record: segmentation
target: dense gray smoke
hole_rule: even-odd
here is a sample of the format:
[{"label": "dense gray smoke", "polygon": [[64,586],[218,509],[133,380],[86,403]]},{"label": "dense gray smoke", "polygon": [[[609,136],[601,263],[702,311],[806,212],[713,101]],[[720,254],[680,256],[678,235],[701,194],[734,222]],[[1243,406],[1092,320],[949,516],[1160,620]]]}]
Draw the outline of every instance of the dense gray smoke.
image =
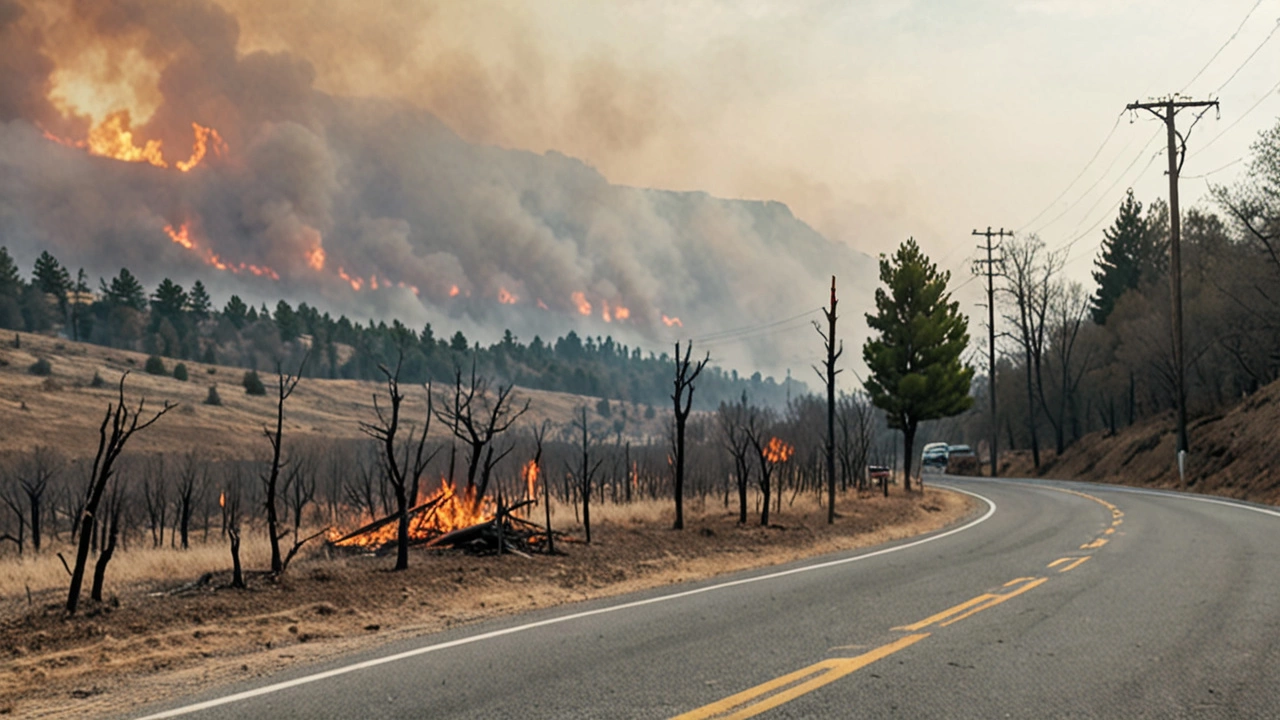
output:
[{"label": "dense gray smoke", "polygon": [[[0,0],[0,240],[26,265],[42,248],[97,277],[128,267],[150,285],[167,276],[184,283],[200,277],[223,298],[234,291],[249,299],[305,301],[364,320],[398,318],[415,327],[428,321],[487,340],[509,327],[524,339],[568,331],[612,336],[663,351],[671,340],[763,324],[814,309],[825,301],[830,274],[841,275],[848,295],[869,296],[875,270],[870,259],[824,239],[778,203],[722,200],[703,195],[616,186],[579,160],[551,152],[544,155],[469,143],[429,112],[399,100],[337,96],[317,90],[312,65],[289,52],[239,52],[238,20],[216,4],[196,0],[170,3],[120,2],[51,7]],[[131,148],[159,140],[165,166],[114,159],[88,142],[106,113],[91,118],[51,91],[67,46],[97,47],[104,77],[141,63],[153,71],[154,113],[132,130]],[[713,345],[720,360],[776,372],[804,352],[762,330],[731,335]],[[204,128],[211,128],[204,156],[187,173],[179,169]],[[857,319],[856,299],[843,315]]]}]

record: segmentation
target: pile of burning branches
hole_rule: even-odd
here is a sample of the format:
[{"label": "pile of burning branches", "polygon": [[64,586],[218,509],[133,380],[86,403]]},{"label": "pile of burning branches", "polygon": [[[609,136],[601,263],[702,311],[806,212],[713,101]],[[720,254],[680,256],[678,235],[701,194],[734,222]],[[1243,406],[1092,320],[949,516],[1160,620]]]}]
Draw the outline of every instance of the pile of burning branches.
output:
[{"label": "pile of burning branches", "polygon": [[[553,543],[547,543],[547,529],[522,517],[517,513],[526,512],[537,501],[530,499],[508,506],[500,499],[476,498],[474,487],[459,495],[447,480],[435,494],[408,510],[410,545],[463,550],[475,554],[525,554],[551,552]],[[397,540],[398,514],[393,514],[346,533],[331,531],[329,542],[331,547],[369,552],[379,555],[395,551]],[[563,539],[562,533],[554,533],[554,539]]]}]

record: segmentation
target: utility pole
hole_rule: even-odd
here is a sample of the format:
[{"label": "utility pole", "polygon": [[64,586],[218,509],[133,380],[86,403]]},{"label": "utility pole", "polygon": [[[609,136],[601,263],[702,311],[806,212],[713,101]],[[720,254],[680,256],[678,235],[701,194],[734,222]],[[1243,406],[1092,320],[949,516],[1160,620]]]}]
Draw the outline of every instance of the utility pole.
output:
[{"label": "utility pole", "polygon": [[1147,110],[1165,123],[1167,130],[1168,171],[1170,191],[1170,275],[1172,306],[1172,328],[1174,352],[1177,431],[1177,462],[1184,484],[1183,468],[1184,458],[1189,449],[1186,405],[1180,253],[1180,220],[1178,200],[1178,176],[1185,156],[1186,140],[1176,129],[1176,113],[1183,108],[1203,108],[1197,116],[1196,121],[1210,108],[1218,108],[1218,101],[1201,101],[1179,100],[1173,95],[1165,99],[1144,103],[1138,102],[1127,104],[1126,110]]},{"label": "utility pole", "polygon": [[814,321],[815,328],[824,341],[827,354],[825,364],[825,374],[815,366],[814,369],[826,384],[828,397],[827,420],[828,427],[826,448],[828,484],[828,523],[833,525],[835,517],[835,440],[834,436],[835,418],[835,377],[840,371],[835,369],[836,362],[843,352],[843,344],[836,350],[836,328],[837,314],[836,279],[833,274],[830,292],[830,309],[822,309],[829,327],[825,332],[818,322]]},{"label": "utility pole", "polygon": [[[989,335],[989,355],[988,392],[990,399],[991,432],[990,441],[990,455],[991,477],[998,477],[998,433],[996,387],[996,379],[994,291],[994,277],[1003,274],[1003,257],[996,259],[993,252],[1001,249],[998,244],[993,245],[993,238],[1013,237],[1013,233],[1002,228],[995,233],[989,225],[986,231],[973,230],[972,235],[985,237],[986,260],[978,259],[974,265],[974,273],[978,275],[986,274],[987,280],[987,299]],[[1002,268],[997,270],[997,264]],[[980,245],[979,250],[985,249]]]}]

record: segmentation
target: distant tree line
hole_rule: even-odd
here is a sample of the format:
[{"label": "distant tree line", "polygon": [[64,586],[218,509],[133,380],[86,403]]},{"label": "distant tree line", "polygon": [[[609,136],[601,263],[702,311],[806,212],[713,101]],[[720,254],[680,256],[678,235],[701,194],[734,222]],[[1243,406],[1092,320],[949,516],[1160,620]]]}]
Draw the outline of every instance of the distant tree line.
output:
[{"label": "distant tree line", "polygon": [[[470,363],[473,355],[481,371],[528,388],[557,391],[655,405],[667,403],[675,363],[667,353],[654,354],[616,342],[612,337],[583,337],[572,331],[550,342],[537,337],[524,344],[508,329],[500,341],[485,347],[468,339],[460,330],[447,337],[428,324],[418,331],[396,320],[362,324],[341,316],[336,318],[304,303],[295,307],[281,299],[274,308],[250,306],[235,294],[218,310],[204,284],[198,279],[188,289],[165,277],[150,293],[127,268],[92,289],[83,268],[72,278],[68,268],[47,251],[40,254],[27,282],[6,248],[0,246],[0,328],[40,332],[62,332],[67,338],[167,357],[269,371],[278,358],[293,366],[305,353],[310,355],[305,377],[382,380],[378,366],[394,364],[398,348],[404,347],[402,380],[407,383],[450,380],[457,365]],[[782,384],[757,372],[749,377],[710,366],[702,378],[695,408],[709,410],[746,392],[758,402],[781,407],[789,394],[804,394],[805,384],[792,380]]]}]

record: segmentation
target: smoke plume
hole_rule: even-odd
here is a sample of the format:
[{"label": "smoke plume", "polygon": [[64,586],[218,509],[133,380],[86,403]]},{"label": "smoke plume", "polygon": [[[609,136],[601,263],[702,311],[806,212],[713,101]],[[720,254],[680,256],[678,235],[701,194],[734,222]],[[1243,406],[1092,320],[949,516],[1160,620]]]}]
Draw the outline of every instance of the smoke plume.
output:
[{"label": "smoke plume", "polygon": [[[271,17],[275,3],[243,3],[233,9],[202,0],[167,2],[0,2],[0,241],[21,259],[47,248],[68,264],[107,276],[126,265],[145,281],[202,279],[217,291],[264,299],[287,297],[360,318],[398,317],[412,324],[431,321],[492,337],[508,326],[524,337],[576,329],[662,347],[676,337],[702,337],[730,328],[757,325],[818,307],[833,272],[863,286],[872,276],[870,259],[827,241],[777,203],[721,200],[703,194],[619,187],[579,160],[549,150],[542,154],[487,145],[512,118],[493,116],[493,107],[525,108],[530,125],[572,119],[567,129],[600,143],[635,144],[666,122],[659,79],[629,74],[607,59],[583,64],[573,75],[568,114],[549,115],[541,95],[568,92],[547,86],[538,69],[544,60],[515,9],[507,19],[505,57],[521,58],[502,69],[483,64],[478,53],[442,49],[426,62],[433,112],[357,79],[398,75],[422,49],[394,32],[348,74],[322,64],[329,88],[320,89],[311,56],[326,54],[306,44],[305,24]],[[351,22],[355,38],[378,34],[381,23],[420,22],[428,40],[450,6],[417,5],[412,18],[353,13],[322,2],[315,11],[323,22]],[[796,354],[768,333],[732,335],[719,357],[778,369]],[[292,27],[291,33],[242,37],[242,16],[255,27]]]}]

